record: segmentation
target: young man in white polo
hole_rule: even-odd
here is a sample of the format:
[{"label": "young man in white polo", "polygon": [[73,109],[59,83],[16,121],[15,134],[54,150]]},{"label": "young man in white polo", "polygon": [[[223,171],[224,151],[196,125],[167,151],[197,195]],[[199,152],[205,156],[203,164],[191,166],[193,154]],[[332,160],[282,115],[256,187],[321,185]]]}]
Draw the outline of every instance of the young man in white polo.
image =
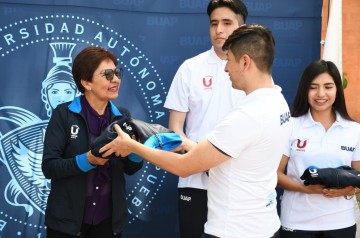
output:
[{"label": "young man in white polo", "polygon": [[[227,115],[206,138],[192,148],[188,153],[180,154],[152,149],[132,140],[116,124],[115,128],[119,136],[100,150],[105,152],[104,156],[115,153],[125,156],[131,153],[135,153],[157,166],[174,174],[184,177],[203,171],[209,170],[208,199],[208,215],[203,238],[248,238],[273,238],[278,237],[280,222],[276,207],[276,199],[277,169],[292,128],[289,109],[279,87],[274,85],[271,75],[271,69],[274,58],[274,40],[272,34],[267,28],[260,25],[252,24],[241,26],[231,34],[224,44],[224,50],[228,49],[227,56],[228,61],[224,70],[229,73],[232,86],[236,89],[243,90],[246,94],[240,105]],[[185,140],[180,149],[187,146]]]}]

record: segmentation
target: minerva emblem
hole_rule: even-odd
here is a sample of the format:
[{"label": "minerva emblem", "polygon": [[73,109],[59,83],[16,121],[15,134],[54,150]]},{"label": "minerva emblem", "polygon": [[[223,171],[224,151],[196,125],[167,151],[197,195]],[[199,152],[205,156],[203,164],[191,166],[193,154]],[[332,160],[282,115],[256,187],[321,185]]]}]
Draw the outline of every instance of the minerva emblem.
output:
[{"label": "minerva emblem", "polygon": [[[7,106],[8,107],[0,107],[0,120],[4,120],[16,128],[6,133],[0,131],[0,160],[7,168],[11,177],[4,190],[4,197],[7,203],[14,206],[23,207],[30,217],[33,213],[35,208],[39,211],[44,214],[47,200],[50,190],[50,180],[45,179],[41,168],[43,149],[43,142],[48,122],[48,120],[42,120],[37,116],[31,112],[23,108]],[[42,83],[42,101],[44,102],[48,117],[50,117],[54,108],[59,104],[73,99],[77,95],[78,91],[72,78],[70,65],[72,61],[71,54],[76,44],[65,42],[55,42],[50,44],[54,54],[53,61],[55,64],[49,71],[45,79]]]},{"label": "minerva emblem", "polygon": [[[21,108],[15,107],[0,107],[0,119],[6,119],[14,124],[18,127],[5,134],[0,133],[0,160],[7,168],[11,176],[11,179],[6,186],[4,192],[5,199],[10,205],[23,207],[30,217],[33,213],[33,207],[44,213],[46,202],[50,189],[49,180],[45,179],[41,169],[42,154],[44,133],[48,122],[42,120],[32,113]],[[24,200],[21,196],[25,196],[27,203]]]}]

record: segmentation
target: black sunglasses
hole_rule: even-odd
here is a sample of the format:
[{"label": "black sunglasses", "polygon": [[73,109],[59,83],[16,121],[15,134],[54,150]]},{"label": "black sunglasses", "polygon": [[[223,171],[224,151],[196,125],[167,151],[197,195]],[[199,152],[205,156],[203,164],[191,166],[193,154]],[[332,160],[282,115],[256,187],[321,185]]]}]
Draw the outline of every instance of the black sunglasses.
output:
[{"label": "black sunglasses", "polygon": [[114,77],[115,74],[119,79],[122,79],[123,69],[121,68],[115,68],[114,70],[112,69],[105,69],[104,72],[100,73],[103,77],[104,75],[108,81],[111,81]]}]

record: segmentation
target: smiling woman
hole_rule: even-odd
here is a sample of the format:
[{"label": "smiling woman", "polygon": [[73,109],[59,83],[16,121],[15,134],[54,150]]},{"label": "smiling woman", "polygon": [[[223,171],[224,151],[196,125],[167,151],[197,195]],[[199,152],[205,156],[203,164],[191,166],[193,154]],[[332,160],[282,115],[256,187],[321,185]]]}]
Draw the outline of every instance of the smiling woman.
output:
[{"label": "smiling woman", "polygon": [[[129,157],[121,158],[117,156],[107,157],[96,157],[89,149],[90,145],[110,123],[116,120],[130,118],[130,114],[126,109],[115,106],[111,101],[117,98],[122,76],[122,70],[117,67],[117,57],[111,52],[102,48],[90,46],[84,49],[74,59],[72,70],[74,80],[79,90],[83,94],[70,102],[61,104],[56,107],[49,122],[45,137],[42,167],[43,172],[46,178],[51,179],[51,189],[47,204],[45,219],[47,227],[47,237],[75,237],[81,233],[81,237],[121,237],[126,220],[127,213],[125,195],[125,174],[131,175],[140,169],[144,163],[140,160],[135,160]],[[90,232],[94,236],[89,236]]]},{"label": "smiling woman", "polygon": [[316,167],[320,169],[337,168],[341,166],[351,167],[360,171],[360,150],[350,149],[360,146],[360,125],[351,119],[346,108],[340,73],[334,63],[330,61],[318,60],[309,64],[302,74],[294,101],[292,112],[294,127],[283,155],[278,170],[278,187],[285,189],[281,203],[281,221],[282,227],[281,238],[300,238],[308,236],[317,237],[320,231],[325,237],[341,238],[345,237],[354,238],[356,231],[354,212],[354,202],[351,198],[359,191],[352,186],[336,187],[328,187],[321,184],[309,184],[303,175],[310,168]]}]

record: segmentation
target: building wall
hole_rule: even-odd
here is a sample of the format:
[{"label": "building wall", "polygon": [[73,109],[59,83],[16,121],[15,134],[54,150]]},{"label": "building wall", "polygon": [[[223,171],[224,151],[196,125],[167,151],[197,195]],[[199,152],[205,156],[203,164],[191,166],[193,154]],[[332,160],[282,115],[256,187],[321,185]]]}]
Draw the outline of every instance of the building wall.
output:
[{"label": "building wall", "polygon": [[[345,91],[346,102],[349,113],[352,118],[358,122],[360,122],[360,33],[358,25],[360,22],[360,1],[348,0],[342,0],[342,21],[343,33],[342,37],[343,45],[342,43],[343,55],[343,70],[346,74],[348,79],[348,85]],[[331,0],[323,0],[323,12],[322,35],[322,39],[325,39],[328,15],[328,11],[329,1],[331,5]]]}]

